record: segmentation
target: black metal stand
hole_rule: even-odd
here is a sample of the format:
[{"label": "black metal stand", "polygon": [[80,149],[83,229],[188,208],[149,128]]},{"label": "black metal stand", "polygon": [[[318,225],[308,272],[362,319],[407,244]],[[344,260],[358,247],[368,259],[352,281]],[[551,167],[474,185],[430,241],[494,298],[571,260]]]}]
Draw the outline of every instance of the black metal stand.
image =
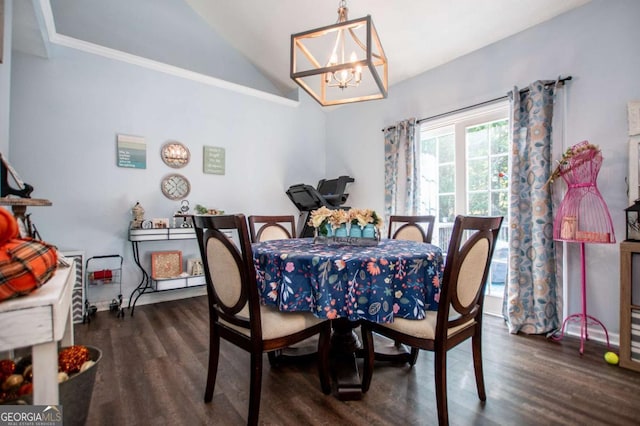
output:
[{"label": "black metal stand", "polygon": [[[137,241],[131,241],[132,245],[132,250],[133,254],[134,262],[139,269],[142,273],[142,277],[140,282],[136,288],[132,292],[129,298],[128,309],[131,308],[131,316],[133,316],[135,308],[137,301],[141,295],[145,293],[148,289],[152,289],[150,282],[150,278],[144,267],[141,264],[139,254],[139,247]],[[137,294],[134,300],[134,294],[138,293]]]}]

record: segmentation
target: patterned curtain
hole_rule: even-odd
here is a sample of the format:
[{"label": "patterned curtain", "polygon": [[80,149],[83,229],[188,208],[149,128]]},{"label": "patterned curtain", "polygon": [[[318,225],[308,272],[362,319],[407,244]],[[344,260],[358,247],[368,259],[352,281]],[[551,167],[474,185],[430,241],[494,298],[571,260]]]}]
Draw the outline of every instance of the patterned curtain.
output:
[{"label": "patterned curtain", "polygon": [[417,132],[418,126],[414,117],[397,123],[394,127],[389,128],[384,130],[385,156],[385,224],[388,223],[389,216],[393,214],[401,214],[414,215],[419,213],[419,187],[420,182],[419,173],[419,144],[417,140]]},{"label": "patterned curtain", "polygon": [[505,294],[503,312],[511,333],[542,334],[558,328],[558,297],[560,291],[556,273],[556,258],[553,237],[553,218],[551,189],[548,181],[553,169],[551,154],[551,125],[556,87],[550,82],[537,81],[530,85],[528,91],[519,92],[515,87],[512,93],[512,140],[510,205],[509,210],[510,229],[509,242],[510,246],[508,279]]}]

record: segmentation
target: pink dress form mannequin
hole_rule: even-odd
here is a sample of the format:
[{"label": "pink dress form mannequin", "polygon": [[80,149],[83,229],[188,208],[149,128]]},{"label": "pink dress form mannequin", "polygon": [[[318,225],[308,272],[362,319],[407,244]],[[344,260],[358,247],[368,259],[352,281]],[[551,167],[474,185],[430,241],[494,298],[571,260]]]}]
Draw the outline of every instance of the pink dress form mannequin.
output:
[{"label": "pink dress form mannequin", "polygon": [[567,322],[579,322],[581,326],[581,334],[580,355],[584,349],[584,341],[588,339],[588,325],[598,325],[603,327],[609,348],[609,339],[606,327],[597,319],[587,314],[586,280],[585,261],[585,243],[615,243],[615,236],[611,218],[606,204],[596,185],[597,178],[602,162],[602,156],[598,147],[584,141],[575,145],[568,150],[556,171],[563,179],[567,185],[568,189],[561,203],[554,222],[554,239],[559,241],[578,242],[581,248],[581,266],[582,280],[581,284],[582,298],[582,312],[571,315],[564,320],[560,338],[564,335]]}]

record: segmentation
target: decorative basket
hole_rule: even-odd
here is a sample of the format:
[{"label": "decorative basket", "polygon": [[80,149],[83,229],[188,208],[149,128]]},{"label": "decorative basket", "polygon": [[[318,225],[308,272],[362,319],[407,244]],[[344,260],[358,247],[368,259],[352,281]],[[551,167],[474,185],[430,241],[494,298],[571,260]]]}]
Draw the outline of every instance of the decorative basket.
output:
[{"label": "decorative basket", "polygon": [[[59,384],[59,403],[62,407],[63,419],[64,426],[75,425],[85,425],[89,410],[97,371],[102,355],[102,351],[98,348],[87,345],[83,345],[89,350],[89,359],[96,363],[84,371],[71,375],[69,379]],[[5,402],[7,404],[24,404],[33,405],[33,394],[21,396],[18,400]]]}]

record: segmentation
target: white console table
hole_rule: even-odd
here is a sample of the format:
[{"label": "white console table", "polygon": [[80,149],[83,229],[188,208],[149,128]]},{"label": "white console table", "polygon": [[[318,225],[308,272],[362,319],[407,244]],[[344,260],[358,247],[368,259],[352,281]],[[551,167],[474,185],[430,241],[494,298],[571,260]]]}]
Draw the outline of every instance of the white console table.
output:
[{"label": "white console table", "polygon": [[33,401],[35,405],[59,405],[58,382],[58,341],[64,346],[73,346],[73,328],[71,310],[72,293],[75,281],[75,267],[59,267],[53,277],[41,287],[28,295],[0,302],[0,351],[9,351],[16,348],[31,347],[33,364]]},{"label": "white console table", "polygon": [[171,228],[149,229],[133,229],[129,228],[129,240],[132,244],[133,260],[143,275],[138,285],[132,292],[129,298],[128,308],[131,308],[131,316],[133,316],[137,301],[142,294],[152,293],[160,291],[180,289],[196,286],[204,286],[206,282],[203,275],[190,276],[159,280],[153,278],[141,263],[139,245],[139,243],[150,242],[167,241],[188,240],[197,238],[193,228]]}]

